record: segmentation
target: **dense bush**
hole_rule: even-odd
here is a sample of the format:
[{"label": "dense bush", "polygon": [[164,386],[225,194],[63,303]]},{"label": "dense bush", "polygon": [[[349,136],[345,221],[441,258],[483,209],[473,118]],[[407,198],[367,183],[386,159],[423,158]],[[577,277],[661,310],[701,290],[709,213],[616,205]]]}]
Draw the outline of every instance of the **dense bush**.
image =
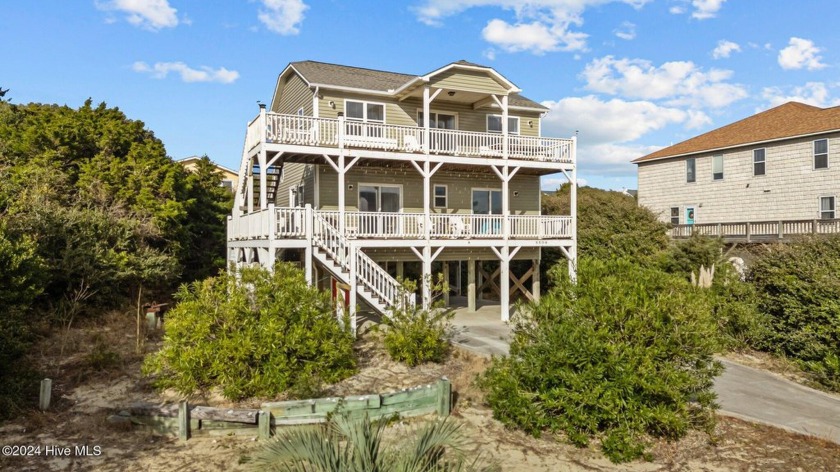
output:
[{"label": "dense bush", "polygon": [[713,238],[695,234],[688,239],[673,241],[669,247],[660,254],[660,264],[663,269],[671,273],[684,275],[688,279],[691,273],[697,274],[701,265],[708,269],[713,265],[721,265],[723,253],[723,241],[719,238]]},{"label": "dense bush", "polygon": [[32,340],[32,328],[39,321],[31,308],[33,301],[43,290],[43,261],[37,256],[35,242],[29,238],[13,238],[7,234],[4,226],[0,224],[0,306],[4,312],[0,316],[0,421],[17,412],[22,400],[26,395],[25,384],[32,379],[29,370],[20,362]]},{"label": "dense bush", "polygon": [[321,382],[335,382],[353,373],[356,365],[352,347],[353,338],[349,330],[336,320],[328,295],[306,284],[302,271],[288,263],[278,263],[272,273],[256,268],[243,269],[239,274],[221,275],[183,287],[177,294],[178,304],[167,313],[163,346],[160,351],[147,357],[143,372],[155,377],[155,385],[164,388],[170,387],[186,394],[218,387],[226,398],[239,399],[255,396],[267,397],[286,392],[293,396],[309,396],[316,392]]},{"label": "dense bush", "polygon": [[[654,267],[644,267],[627,260],[602,261],[581,259],[579,284],[560,283],[537,304],[531,305],[516,324],[509,357],[496,358],[481,380],[496,418],[538,436],[543,431],[564,431],[574,444],[583,445],[592,437],[600,437],[603,450],[614,461],[627,461],[643,454],[645,435],[672,438],[683,436],[690,427],[711,425],[714,394],[711,389],[714,376],[720,373],[721,367],[712,357],[718,346],[710,299],[705,292],[694,288],[682,277],[668,274]],[[560,264],[552,274],[563,279],[563,268]]]},{"label": "dense bush", "polygon": [[749,348],[763,350],[768,349],[770,336],[770,320],[767,314],[760,310],[758,304],[758,296],[755,286],[748,282],[742,281],[732,266],[726,262],[717,266],[712,286],[708,294],[712,297],[714,317],[718,325],[722,347],[729,349],[744,349]]},{"label": "dense bush", "polygon": [[[445,360],[450,348],[450,342],[452,328],[450,322],[454,314],[453,310],[446,308],[439,300],[431,304],[430,309],[423,309],[421,305],[398,307],[392,307],[388,316],[383,318],[383,323],[386,327],[384,338],[384,345],[391,358],[396,361],[404,363],[411,367],[428,362],[441,362]],[[448,289],[442,278],[432,285],[432,293],[442,293]],[[415,283],[405,280],[402,294],[413,294],[415,290]]]},{"label": "dense bush", "polygon": [[[667,225],[659,221],[651,211],[638,205],[634,198],[618,192],[608,191],[587,187],[579,187],[578,192],[578,211],[577,215],[578,241],[578,255],[580,259],[590,258],[605,259],[626,257],[645,263],[668,246]],[[569,193],[570,185],[564,185],[553,195],[544,195],[542,199],[542,213],[550,215],[570,215]],[[563,260],[563,255],[557,249],[545,248],[543,252],[543,267],[551,267],[557,260]]]},{"label": "dense bush", "polygon": [[840,296],[840,236],[805,239],[796,243],[774,246],[771,251],[758,259],[750,269],[750,278],[757,290],[759,301],[759,308],[769,316],[772,332],[769,344],[777,351],[795,359],[823,385],[835,391],[840,391]]}]

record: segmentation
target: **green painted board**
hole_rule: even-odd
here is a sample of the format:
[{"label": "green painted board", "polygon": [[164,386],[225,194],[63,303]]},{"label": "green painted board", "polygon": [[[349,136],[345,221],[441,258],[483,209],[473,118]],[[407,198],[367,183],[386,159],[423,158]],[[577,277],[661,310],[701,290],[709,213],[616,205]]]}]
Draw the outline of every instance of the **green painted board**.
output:
[{"label": "green painted board", "polygon": [[381,405],[383,406],[396,404],[420,398],[438,398],[438,390],[436,385],[428,387],[424,387],[386,394],[381,395]]}]

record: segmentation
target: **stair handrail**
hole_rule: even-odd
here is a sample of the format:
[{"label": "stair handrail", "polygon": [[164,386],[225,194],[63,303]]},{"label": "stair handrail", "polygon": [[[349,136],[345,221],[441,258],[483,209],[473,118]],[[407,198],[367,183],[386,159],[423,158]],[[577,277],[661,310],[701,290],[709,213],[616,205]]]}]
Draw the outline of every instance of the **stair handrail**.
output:
[{"label": "stair handrail", "polygon": [[313,211],[314,226],[313,231],[313,242],[322,249],[337,263],[344,269],[349,270],[351,253],[355,253],[356,263],[356,278],[375,295],[384,301],[385,306],[395,306],[399,307],[414,306],[414,299],[408,294],[403,293],[401,284],[365,253],[353,247],[335,226],[322,214]]}]

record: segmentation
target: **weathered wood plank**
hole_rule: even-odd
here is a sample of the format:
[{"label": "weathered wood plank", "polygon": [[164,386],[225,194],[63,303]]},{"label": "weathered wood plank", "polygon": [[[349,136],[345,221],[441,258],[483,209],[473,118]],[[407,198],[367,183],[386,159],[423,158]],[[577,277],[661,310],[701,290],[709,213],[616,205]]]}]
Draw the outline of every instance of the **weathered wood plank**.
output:
[{"label": "weathered wood plank", "polygon": [[419,398],[436,398],[436,389],[434,385],[430,386],[423,386],[391,393],[381,394],[381,405],[383,406],[396,404]]},{"label": "weathered wood plank", "polygon": [[[255,424],[257,415],[260,410],[256,409],[240,409],[218,408],[202,406],[190,406],[190,415],[193,419],[225,421],[244,423]],[[149,404],[139,403],[131,406],[126,410],[133,416],[145,416],[174,417],[178,417],[178,404]]]},{"label": "weathered wood plank", "polygon": [[438,380],[438,393],[439,397],[438,410],[438,414],[442,416],[448,416],[451,411],[451,382],[445,377]]},{"label": "weathered wood plank", "polygon": [[270,412],[266,411],[260,411],[258,418],[259,439],[269,439],[270,435],[271,425],[271,416]]},{"label": "weathered wood plank", "polygon": [[179,403],[178,414],[178,431],[179,439],[183,441],[187,441],[190,436],[190,424],[189,409],[188,402],[184,401]]}]

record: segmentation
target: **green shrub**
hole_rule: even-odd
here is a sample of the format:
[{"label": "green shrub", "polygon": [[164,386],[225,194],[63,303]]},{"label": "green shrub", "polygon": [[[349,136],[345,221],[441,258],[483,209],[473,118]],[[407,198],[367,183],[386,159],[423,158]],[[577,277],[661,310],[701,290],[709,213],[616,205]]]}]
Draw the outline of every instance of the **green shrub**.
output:
[{"label": "green shrub", "polygon": [[581,259],[578,285],[569,284],[561,264],[551,271],[559,283],[537,304],[531,304],[516,324],[509,356],[495,359],[480,381],[495,417],[507,425],[518,427],[535,436],[545,431],[564,431],[573,443],[584,446],[591,438],[600,436],[603,450],[612,461],[626,461],[643,455],[646,435],[678,439],[693,427],[709,427],[713,421],[714,395],[711,388],[714,376],[720,373],[721,367],[712,357],[718,346],[710,299],[704,292],[691,286],[684,278],[625,260],[605,261]]},{"label": "green shrub", "polygon": [[[668,225],[658,220],[657,216],[648,209],[638,205],[633,197],[617,192],[581,186],[578,190],[578,210],[577,217],[578,239],[578,255],[580,259],[591,258],[606,260],[614,258],[625,258],[637,260],[640,264],[653,261],[669,243],[667,232]],[[548,215],[570,215],[569,185],[564,185],[553,195],[545,195],[542,199],[542,213]],[[545,247],[542,256],[544,272],[558,261],[566,262],[562,252],[555,248]],[[549,286],[553,281],[548,277]]]},{"label": "green shrub", "polygon": [[799,361],[800,365],[815,376],[816,380],[829,389],[840,391],[840,363],[837,356],[840,351],[840,250],[840,236],[803,239],[795,243],[773,246],[771,251],[758,259],[751,268],[749,276],[757,291],[760,309],[769,316],[772,333],[769,342],[774,350]]},{"label": "green shrub", "polygon": [[[383,318],[383,323],[386,327],[384,338],[384,345],[391,358],[396,361],[404,363],[411,367],[428,362],[443,362],[449,352],[452,327],[450,322],[454,314],[452,310],[445,308],[441,302],[437,301],[428,309],[424,309],[419,305],[413,307],[391,308],[389,315]],[[449,288],[439,279],[432,287],[432,293],[441,293]],[[414,283],[405,281],[402,293],[407,294],[414,294]]]},{"label": "green shrub", "polygon": [[0,223],[0,308],[2,312],[0,316],[0,420],[10,416],[19,410],[27,394],[26,387],[35,388],[36,382],[28,383],[34,378],[27,365],[21,361],[31,343],[33,335],[32,327],[37,324],[38,318],[31,308],[33,301],[42,291],[45,281],[43,275],[44,268],[42,260],[36,255],[36,243],[28,237],[16,238],[7,234],[5,226]]},{"label": "green shrub", "polygon": [[164,325],[165,334],[162,349],[145,360],[144,372],[155,377],[155,384],[162,388],[171,387],[185,394],[218,386],[226,398],[239,399],[255,396],[267,397],[286,392],[293,396],[307,396],[316,391],[321,382],[334,382],[353,374],[356,366],[353,350],[353,338],[347,323],[341,324],[334,315],[328,295],[306,284],[302,271],[288,263],[278,263],[272,273],[255,268],[244,269],[237,274],[221,275],[182,287],[177,294],[178,304],[167,313]]},{"label": "green shrub", "polygon": [[723,263],[717,266],[710,293],[714,304],[713,309],[714,317],[717,321],[723,347],[731,349],[739,349],[750,348],[762,350],[767,348],[771,332],[769,317],[758,308],[758,295],[753,284],[742,281],[731,265],[727,263]]},{"label": "green shrub", "polygon": [[701,265],[708,268],[714,265],[721,265],[721,257],[723,249],[723,241],[719,238],[713,238],[696,234],[685,240],[680,240],[672,242],[668,249],[660,254],[660,266],[668,272],[683,275],[688,279],[691,273],[697,274]]}]

